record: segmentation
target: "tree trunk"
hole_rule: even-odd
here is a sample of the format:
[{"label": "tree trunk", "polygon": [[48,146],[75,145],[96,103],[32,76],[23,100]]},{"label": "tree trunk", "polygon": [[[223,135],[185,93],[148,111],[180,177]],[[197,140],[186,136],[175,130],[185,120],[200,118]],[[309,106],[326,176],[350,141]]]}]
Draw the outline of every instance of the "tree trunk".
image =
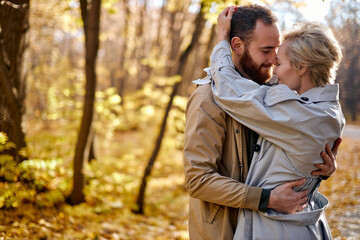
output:
[{"label": "tree trunk", "polygon": [[88,155],[88,157],[85,157],[86,160],[87,158],[89,163],[94,160],[96,160],[95,145],[95,129],[92,127],[91,127],[89,135],[90,147]]},{"label": "tree trunk", "polygon": [[179,52],[182,40],[181,35],[181,30],[183,25],[182,21],[177,21],[177,15],[180,14],[185,14],[179,11],[169,12],[170,17],[169,15],[169,26],[170,32],[169,32],[171,43],[170,51],[169,51],[167,59],[167,63],[171,66],[168,66],[166,73],[166,76],[169,76],[176,75],[177,68],[176,66],[177,62],[176,60],[179,55]]},{"label": "tree trunk", "polygon": [[129,8],[127,0],[123,0],[122,2],[124,18],[125,18],[124,24],[123,37],[125,39],[123,47],[120,52],[119,59],[119,69],[122,70],[120,76],[117,76],[116,83],[117,92],[121,98],[122,100],[120,103],[121,105],[124,104],[124,95],[125,89],[127,86],[128,70],[124,67],[126,63],[125,55],[128,50],[128,45],[127,40],[129,36],[129,28],[131,28],[131,26],[129,26],[129,20],[131,17],[130,9]]},{"label": "tree trunk", "polygon": [[23,57],[26,46],[25,37],[26,33],[29,28],[29,0],[20,0],[16,1],[0,1],[0,131],[7,133],[10,141],[16,144],[16,149],[10,152],[14,156],[18,163],[25,159],[24,156],[19,155],[19,150],[26,148],[25,135],[22,129],[22,118],[24,111],[25,88],[26,84],[25,77],[21,75]]},{"label": "tree trunk", "polygon": [[84,161],[89,155],[90,147],[92,142],[89,136],[93,117],[96,85],[96,61],[99,44],[100,16],[101,4],[101,0],[91,0],[91,6],[88,10],[87,1],[85,0],[80,0],[81,12],[84,24],[85,40],[85,48],[86,64],[85,68],[86,82],[86,89],[82,120],[77,143],[75,153],[74,164],[73,189],[68,201],[72,204],[77,204],[82,202],[86,199],[83,192],[84,182],[84,176],[82,172]]},{"label": "tree trunk", "polygon": [[[144,204],[145,194],[147,183],[148,177],[150,176],[152,168],[156,159],[158,155],[165,132],[167,121],[168,116],[172,106],[173,101],[176,95],[178,89],[181,83],[181,81],[174,84],[167,107],[166,107],[159,134],[157,138],[155,146],[152,154],[145,169],[138,195],[137,202],[136,200],[137,208],[132,211],[138,214],[144,214]],[[205,21],[202,11],[203,5],[201,5],[201,8],[196,18],[195,25],[195,29],[190,43],[186,49],[181,55],[176,73],[176,75],[183,75],[185,65],[190,54],[195,45],[196,45],[204,27]]]}]

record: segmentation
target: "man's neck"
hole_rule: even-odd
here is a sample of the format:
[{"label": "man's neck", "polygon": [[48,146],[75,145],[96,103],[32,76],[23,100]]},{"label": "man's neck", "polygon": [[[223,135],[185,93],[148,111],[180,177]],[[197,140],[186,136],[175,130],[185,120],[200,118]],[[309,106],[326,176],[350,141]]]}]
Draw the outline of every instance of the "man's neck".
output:
[{"label": "man's neck", "polygon": [[251,80],[248,75],[239,70],[238,67],[235,67],[235,70],[243,77]]},{"label": "man's neck", "polygon": [[[253,81],[253,79],[252,79],[246,74],[242,72],[236,67],[235,68],[235,69],[241,76],[245,78]],[[259,83],[260,85],[264,85],[267,83],[265,82],[261,84]]]}]

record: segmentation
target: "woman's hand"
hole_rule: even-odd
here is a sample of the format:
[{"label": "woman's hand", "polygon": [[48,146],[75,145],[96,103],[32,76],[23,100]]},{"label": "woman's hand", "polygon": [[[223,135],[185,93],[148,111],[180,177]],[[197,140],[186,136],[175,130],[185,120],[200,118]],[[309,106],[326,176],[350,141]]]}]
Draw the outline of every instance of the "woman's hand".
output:
[{"label": "woman's hand", "polygon": [[229,37],[231,25],[231,21],[234,11],[235,13],[236,8],[234,6],[228,7],[222,11],[219,15],[217,19],[217,24],[218,42],[225,40],[230,41],[230,35]]}]

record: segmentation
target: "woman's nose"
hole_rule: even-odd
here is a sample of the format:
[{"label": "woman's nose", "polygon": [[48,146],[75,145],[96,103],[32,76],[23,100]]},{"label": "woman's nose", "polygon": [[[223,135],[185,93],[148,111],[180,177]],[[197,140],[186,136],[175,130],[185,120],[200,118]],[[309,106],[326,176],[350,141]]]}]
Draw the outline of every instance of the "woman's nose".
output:
[{"label": "woman's nose", "polygon": [[273,73],[276,74],[277,74],[277,65],[275,63],[275,66],[273,70]]}]

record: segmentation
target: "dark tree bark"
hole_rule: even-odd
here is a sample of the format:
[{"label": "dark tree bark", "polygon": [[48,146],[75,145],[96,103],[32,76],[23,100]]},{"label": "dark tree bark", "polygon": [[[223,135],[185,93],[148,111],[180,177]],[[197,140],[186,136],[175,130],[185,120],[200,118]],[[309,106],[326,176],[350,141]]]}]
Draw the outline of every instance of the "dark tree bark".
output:
[{"label": "dark tree bark", "polygon": [[[145,192],[147,184],[148,178],[150,176],[152,168],[160,150],[162,141],[165,133],[167,121],[168,116],[178,89],[181,83],[181,81],[174,84],[167,107],[166,107],[159,134],[157,138],[155,146],[152,154],[145,169],[141,184],[139,190],[138,197],[136,202],[137,208],[132,210],[135,213],[140,214],[144,214],[144,206]],[[197,43],[204,27],[205,21],[202,11],[203,5],[201,5],[201,8],[196,18],[195,23],[195,28],[194,33],[192,39],[190,43],[186,49],[182,54],[179,60],[178,67],[175,75],[179,75],[183,76],[185,65],[190,54],[194,47]]]},{"label": "dark tree bark", "polygon": [[85,68],[86,82],[86,89],[82,120],[75,152],[74,164],[73,189],[68,201],[72,204],[77,204],[82,202],[86,199],[83,192],[84,182],[84,176],[82,172],[84,160],[88,159],[92,141],[90,134],[94,110],[95,93],[96,85],[96,62],[99,45],[100,18],[101,0],[93,0],[88,4],[88,0],[80,0],[81,14],[84,23],[85,41],[85,52],[86,64]]},{"label": "dark tree bark", "polygon": [[22,117],[24,113],[24,108],[25,90],[26,82],[25,78],[22,74],[22,65],[24,52],[26,45],[25,36],[29,28],[29,0],[15,0],[11,1],[0,1],[0,131],[5,132],[8,136],[10,141],[16,144],[16,149],[10,152],[19,163],[26,158],[18,154],[18,150],[26,148],[25,135],[22,129]]}]

